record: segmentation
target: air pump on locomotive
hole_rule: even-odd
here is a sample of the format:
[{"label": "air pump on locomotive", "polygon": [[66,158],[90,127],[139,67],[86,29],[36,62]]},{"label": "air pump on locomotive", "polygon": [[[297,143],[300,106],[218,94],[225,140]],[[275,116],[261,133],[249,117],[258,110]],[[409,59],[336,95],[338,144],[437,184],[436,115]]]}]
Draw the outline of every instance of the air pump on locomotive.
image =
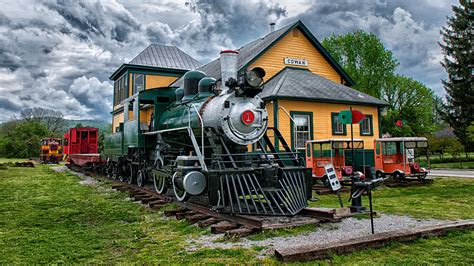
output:
[{"label": "air pump on locomotive", "polygon": [[[307,206],[307,201],[311,196],[311,176],[310,169],[305,168],[303,159],[298,157],[289,147],[277,129],[268,127],[268,116],[264,103],[257,95],[262,89],[264,70],[259,68],[237,73],[238,51],[222,51],[220,60],[221,66],[221,81],[208,77],[202,71],[189,71],[183,76],[184,83],[183,88],[169,87],[152,89],[141,91],[124,100],[124,123],[121,123],[117,132],[106,137],[105,152],[107,159],[107,171],[110,176],[143,186],[146,180],[152,180],[158,193],[173,193],[179,202],[202,198],[215,210],[226,213],[270,215],[293,215]],[[272,138],[277,138],[284,151],[276,151]],[[249,145],[255,145],[257,152],[248,152]],[[151,116],[150,121],[144,121]]]}]

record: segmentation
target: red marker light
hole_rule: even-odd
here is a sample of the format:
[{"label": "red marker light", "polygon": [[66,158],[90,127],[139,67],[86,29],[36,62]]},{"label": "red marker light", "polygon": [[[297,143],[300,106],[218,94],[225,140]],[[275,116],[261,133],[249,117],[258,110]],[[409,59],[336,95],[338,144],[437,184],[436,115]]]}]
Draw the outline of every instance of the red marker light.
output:
[{"label": "red marker light", "polygon": [[255,114],[250,110],[247,110],[243,112],[241,116],[242,122],[246,125],[250,125],[254,122],[255,118]]}]

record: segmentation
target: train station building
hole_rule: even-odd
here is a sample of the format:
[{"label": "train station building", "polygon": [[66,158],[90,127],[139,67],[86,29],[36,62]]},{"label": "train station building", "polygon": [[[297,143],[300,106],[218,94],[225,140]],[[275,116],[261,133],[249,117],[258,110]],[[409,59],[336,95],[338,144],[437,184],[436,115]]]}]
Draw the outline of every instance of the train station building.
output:
[{"label": "train station building", "polygon": [[[354,84],[353,80],[331,56],[305,25],[300,20],[282,28],[272,31],[266,35],[237,49],[239,53],[238,69],[243,70],[261,67],[266,71],[264,89],[259,95],[266,103],[266,107],[269,114],[269,126],[278,128],[294,150],[304,151],[306,140],[351,138],[350,125],[344,125],[338,121],[338,112],[351,108],[359,110],[367,117],[360,123],[353,126],[354,137],[364,141],[364,152],[365,164],[373,164],[374,139],[381,137],[380,120],[381,109],[388,105],[386,102],[351,88]],[[123,118],[123,108],[119,102],[140,90],[165,86],[182,86],[181,77],[188,70],[198,69],[219,81],[221,75],[219,58],[204,65],[176,47],[151,44],[128,64],[123,64],[110,77],[114,82],[114,94],[113,125],[114,132]]]}]

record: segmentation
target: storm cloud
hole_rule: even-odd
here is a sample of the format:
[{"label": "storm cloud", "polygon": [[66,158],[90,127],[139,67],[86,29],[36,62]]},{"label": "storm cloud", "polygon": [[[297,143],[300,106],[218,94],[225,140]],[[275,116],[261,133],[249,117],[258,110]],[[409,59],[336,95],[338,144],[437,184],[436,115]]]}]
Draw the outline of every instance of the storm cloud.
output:
[{"label": "storm cloud", "polygon": [[0,3],[0,122],[9,119],[23,108],[32,107],[44,107],[62,111],[68,119],[98,119],[110,121],[111,100],[113,86],[108,77],[123,63],[128,62],[151,43],[175,45],[200,61],[205,63],[215,58],[221,49],[236,48],[269,32],[269,22],[277,22],[277,28],[301,19],[317,37],[321,39],[333,33],[341,34],[361,29],[375,33],[396,56],[400,62],[399,71],[425,83],[440,95],[444,94],[440,81],[445,75],[440,65],[441,53],[437,44],[440,28],[445,22],[445,17],[451,14],[450,5],[456,2],[438,1],[355,1],[292,1],[254,0],[232,1],[202,0],[190,1],[153,0],[135,1],[113,0],[70,1],[58,0],[22,0]]}]

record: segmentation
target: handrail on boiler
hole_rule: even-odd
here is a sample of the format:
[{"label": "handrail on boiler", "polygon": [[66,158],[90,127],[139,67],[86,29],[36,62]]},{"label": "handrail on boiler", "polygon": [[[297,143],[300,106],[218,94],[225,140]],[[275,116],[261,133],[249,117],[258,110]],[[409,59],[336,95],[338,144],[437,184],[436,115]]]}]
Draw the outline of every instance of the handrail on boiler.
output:
[{"label": "handrail on boiler", "polygon": [[[204,125],[202,117],[194,104],[191,104],[191,105],[195,111],[200,121],[201,127],[201,153],[203,158],[205,158],[204,137]],[[189,108],[188,111],[188,127],[191,128],[190,110]]]}]

